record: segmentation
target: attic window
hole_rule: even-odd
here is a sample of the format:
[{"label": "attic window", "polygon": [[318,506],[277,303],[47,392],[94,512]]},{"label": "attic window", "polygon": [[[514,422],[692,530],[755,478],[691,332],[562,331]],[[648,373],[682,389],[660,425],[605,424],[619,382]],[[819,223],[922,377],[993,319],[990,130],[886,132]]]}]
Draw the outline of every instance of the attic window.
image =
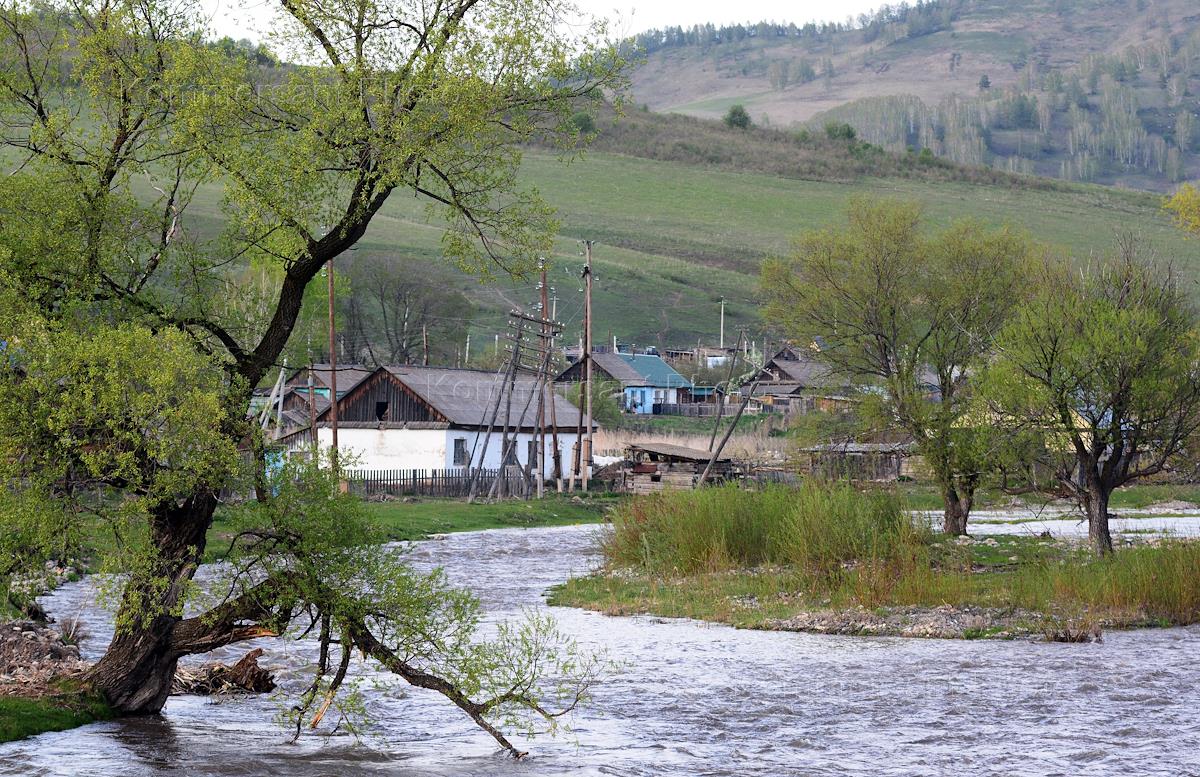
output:
[{"label": "attic window", "polygon": [[377,401],[375,404],[375,416],[377,421],[381,422],[386,421],[388,409],[388,402],[384,401]]}]

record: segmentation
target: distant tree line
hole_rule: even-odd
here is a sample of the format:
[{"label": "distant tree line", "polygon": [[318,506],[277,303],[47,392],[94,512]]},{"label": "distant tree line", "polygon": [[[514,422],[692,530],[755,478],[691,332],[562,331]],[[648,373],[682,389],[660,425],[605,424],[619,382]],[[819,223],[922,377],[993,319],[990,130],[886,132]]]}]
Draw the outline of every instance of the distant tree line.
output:
[{"label": "distant tree line", "polygon": [[704,48],[754,39],[793,39],[822,41],[841,33],[861,31],[865,42],[871,42],[898,28],[903,28],[903,37],[918,37],[949,28],[963,0],[919,0],[913,4],[905,2],[894,5],[885,4],[872,13],[864,13],[841,22],[811,22],[801,25],[768,21],[718,26],[711,23],[650,29],[632,37],[628,42],[639,51],[648,54],[664,49],[696,46]]}]

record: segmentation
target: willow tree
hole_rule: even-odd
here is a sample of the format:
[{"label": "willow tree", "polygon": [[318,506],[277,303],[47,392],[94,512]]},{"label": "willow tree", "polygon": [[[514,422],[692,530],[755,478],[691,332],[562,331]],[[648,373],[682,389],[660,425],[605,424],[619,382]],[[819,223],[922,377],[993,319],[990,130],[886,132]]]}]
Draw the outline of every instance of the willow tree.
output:
[{"label": "willow tree", "polygon": [[[551,207],[518,184],[519,144],[536,136],[571,148],[578,135],[572,116],[620,85],[620,63],[610,49],[592,46],[605,32],[560,0],[279,0],[271,46],[294,65],[267,66],[204,42],[200,8],[190,0],[4,0],[0,5],[0,125],[9,173],[0,183],[0,249],[4,295],[24,313],[5,317],[4,419],[0,447],[6,482],[3,519],[30,528],[28,504],[48,505],[57,518],[40,522],[46,530],[75,531],[83,515],[98,515],[122,531],[125,573],[115,636],[89,677],[121,713],[155,712],[163,707],[178,658],[256,636],[281,633],[300,616],[316,625],[325,645],[365,651],[410,681],[444,693],[480,722],[513,706],[547,715],[531,677],[514,668],[539,666],[537,654],[510,660],[459,644],[478,616],[437,581],[413,578],[393,558],[350,559],[364,536],[330,531],[329,517],[349,510],[318,484],[295,494],[279,485],[258,490],[265,504],[238,540],[258,550],[211,611],[183,618],[221,491],[240,470],[241,452],[260,450],[246,418],[251,392],[279,363],[302,311],[306,289],[326,264],[360,240],[394,193],[420,198],[445,226],[442,244],[447,259],[473,271],[522,271],[550,247],[556,224]],[[270,297],[266,304],[241,304],[230,281],[248,266],[264,269]],[[194,216],[197,197],[222,201],[220,224]],[[356,566],[371,597],[349,595]],[[470,693],[499,689],[506,664],[512,683],[478,701]],[[555,640],[531,638],[520,644],[548,650]],[[275,493],[292,493],[293,501],[272,506]]]},{"label": "willow tree", "polygon": [[1006,230],[992,231],[967,221],[929,238],[922,233],[919,205],[899,201],[858,199],[849,204],[847,226],[811,232],[798,241],[793,257],[765,263],[762,280],[768,319],[795,340],[821,343],[818,356],[833,372],[881,390],[884,414],[909,436],[934,473],[944,501],[944,532],[964,535],[976,492],[992,463],[992,442],[987,424],[980,423],[971,378],[989,352],[994,337],[1023,295],[1023,272],[1030,249],[1026,241]]},{"label": "willow tree", "polygon": [[1063,262],[1050,262],[1031,277],[1035,292],[997,337],[996,355],[982,383],[999,427],[1014,438],[1019,434],[1039,440],[1038,454],[1027,463],[1040,464],[1041,478],[1032,472],[1026,481],[1058,496],[1074,499],[1087,517],[1091,543],[1098,554],[1112,552],[1108,507],[1114,489],[1147,477],[1166,474],[1193,457],[1196,431],[1200,430],[1200,320],[1178,277],[1169,269],[1139,254],[1134,239],[1125,237],[1115,257],[1082,270]]}]

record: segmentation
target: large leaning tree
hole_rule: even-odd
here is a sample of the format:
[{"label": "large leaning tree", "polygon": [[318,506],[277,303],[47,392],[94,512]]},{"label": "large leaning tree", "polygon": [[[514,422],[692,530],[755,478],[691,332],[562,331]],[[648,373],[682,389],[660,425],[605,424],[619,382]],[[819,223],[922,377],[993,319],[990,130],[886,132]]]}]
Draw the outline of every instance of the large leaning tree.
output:
[{"label": "large leaning tree", "polygon": [[1036,445],[1023,444],[1031,470],[1022,474],[1025,486],[1076,500],[1088,519],[1090,541],[1098,554],[1112,552],[1108,507],[1112,490],[1146,477],[1170,474],[1177,466],[1189,469],[1200,421],[1200,319],[1178,276],[1169,268],[1139,254],[1136,239],[1122,237],[1115,257],[1081,269],[1065,261],[1052,260],[1029,278],[1036,292],[998,335],[995,355],[981,384],[999,428],[1012,439],[1034,440]]},{"label": "large leaning tree", "polygon": [[846,226],[815,231],[801,237],[791,258],[766,262],[761,283],[769,320],[794,339],[821,342],[818,356],[833,372],[876,388],[883,401],[882,413],[911,438],[938,482],[944,502],[944,532],[965,535],[975,494],[992,463],[990,429],[976,420],[977,403],[971,379],[989,352],[995,335],[1021,299],[1025,285],[1021,276],[1031,250],[1026,240],[1007,230],[990,231],[973,222],[962,222],[931,237],[922,232],[920,207],[904,201],[856,199],[849,204]]},{"label": "large leaning tree", "polygon": [[[262,442],[246,419],[251,392],[282,360],[312,281],[331,260],[358,242],[394,193],[423,199],[445,224],[443,252],[465,268],[520,271],[549,249],[556,226],[551,207],[516,183],[520,143],[537,136],[561,141],[567,153],[579,135],[572,116],[620,88],[621,64],[599,29],[562,0],[277,0],[272,46],[290,65],[260,62],[205,42],[200,9],[192,0],[0,0],[0,135],[5,173],[0,180],[0,293],[3,297],[0,405],[0,533],[18,538],[30,560],[57,540],[103,528],[123,574],[115,636],[88,678],[122,714],[160,711],[180,657],[302,626],[321,639],[317,678],[299,709],[325,715],[355,653],[368,655],[413,684],[441,692],[511,750],[497,725],[523,716],[553,722],[557,690],[570,707],[585,683],[580,659],[544,620],[502,629],[494,640],[473,639],[479,606],[435,576],[417,575],[379,544],[354,501],[341,497],[321,470],[290,464],[284,478],[263,468]],[[243,476],[257,482],[260,501],[240,510],[226,585],[207,606],[194,579],[223,489],[241,486]],[[254,304],[241,304],[235,279],[250,266],[270,273]],[[220,203],[221,219],[196,217],[198,202]]]}]

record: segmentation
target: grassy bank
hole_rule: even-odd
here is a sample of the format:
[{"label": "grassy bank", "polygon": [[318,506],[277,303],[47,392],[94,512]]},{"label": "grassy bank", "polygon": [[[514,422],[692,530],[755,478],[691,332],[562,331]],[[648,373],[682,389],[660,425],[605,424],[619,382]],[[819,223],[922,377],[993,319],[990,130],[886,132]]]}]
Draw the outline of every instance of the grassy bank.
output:
[{"label": "grassy bank", "polygon": [[57,692],[34,698],[11,696],[0,696],[0,743],[8,742],[46,732],[66,730],[97,721],[110,719],[114,716],[107,704],[97,696],[72,689],[64,689]]},{"label": "grassy bank", "polygon": [[[1200,619],[1200,542],[1168,541],[1121,550],[1106,559],[1096,558],[1078,544],[1031,537],[1000,537],[958,541],[935,534],[909,517],[904,503],[889,492],[859,493],[843,485],[750,493],[731,488],[659,495],[635,500],[618,509],[603,546],[607,569],[596,575],[570,581],[554,590],[551,603],[593,609],[613,614],[651,613],[671,617],[690,617],[753,628],[786,628],[801,615],[815,611],[885,612],[897,608],[972,608],[994,613],[1029,613],[1025,631],[1039,631],[1046,620],[1116,626],[1187,624]],[[986,622],[975,631],[987,632]]]},{"label": "grassy bank", "polygon": [[[469,504],[464,500],[447,499],[403,500],[367,503],[367,509],[378,525],[384,537],[390,541],[416,541],[438,534],[492,529],[549,527],[601,522],[617,500],[609,495],[583,495],[577,500],[569,497],[551,496],[539,501],[507,501],[489,504]],[[210,562],[220,558],[226,551],[232,536],[230,521],[219,512],[210,531],[205,559]]]}]

